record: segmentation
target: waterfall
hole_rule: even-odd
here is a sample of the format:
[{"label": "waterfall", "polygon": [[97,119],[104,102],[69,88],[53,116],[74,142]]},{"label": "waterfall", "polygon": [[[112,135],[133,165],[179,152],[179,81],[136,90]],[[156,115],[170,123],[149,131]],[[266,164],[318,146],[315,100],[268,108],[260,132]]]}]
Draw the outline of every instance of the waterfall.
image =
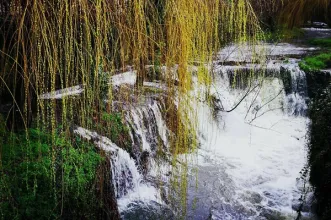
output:
[{"label": "waterfall", "polygon": [[81,127],[77,127],[74,132],[89,140],[91,140],[101,149],[111,154],[111,162],[112,180],[112,184],[114,188],[115,196],[116,198],[120,198],[129,193],[129,191],[133,191],[137,189],[142,181],[142,177],[138,170],[134,160],[130,157],[129,153],[124,150],[120,148],[109,139],[105,137],[99,135],[95,132],[90,131]]},{"label": "waterfall", "polygon": [[127,122],[132,129],[130,133],[132,141],[134,146],[142,146],[143,151],[153,152],[157,149],[158,145],[168,146],[167,135],[168,137],[168,130],[163,119],[161,112],[161,108],[160,103],[154,100],[150,101],[152,102],[144,106],[137,106],[133,108],[126,114],[126,118]]},{"label": "waterfall", "polygon": [[[118,198],[119,209],[127,214],[130,212],[130,207],[133,208],[137,203],[141,207],[145,205],[155,204],[164,204],[160,192],[161,188],[155,187],[156,183],[150,180],[158,178],[163,179],[163,181],[168,180],[166,176],[170,169],[170,164],[157,158],[156,155],[158,148],[161,148],[165,155],[169,155],[168,150],[168,139],[169,133],[162,115],[162,100],[159,96],[157,101],[153,97],[145,100],[143,104],[131,106],[127,111],[125,118],[127,124],[130,128],[130,134],[132,141],[132,145],[133,153],[136,159],[135,169],[139,171],[139,175],[143,182],[140,186],[132,189],[127,195]],[[122,191],[126,191],[127,188],[130,188],[130,184],[128,185],[120,185],[123,187]],[[114,165],[114,169],[118,169],[115,163]],[[122,171],[116,170],[114,171],[118,173]]]},{"label": "waterfall", "polygon": [[90,131],[81,127],[77,127],[74,132],[87,139],[93,141],[96,146],[101,149],[110,154],[112,178],[112,183],[119,208],[120,211],[128,211],[137,204],[150,204],[152,200],[157,204],[163,204],[160,193],[160,190],[156,188],[154,183],[150,182],[146,177],[148,175],[155,178],[160,176],[165,182],[167,178],[165,176],[170,169],[170,165],[165,162],[157,161],[155,157],[158,147],[162,147],[162,151],[167,152],[169,132],[163,119],[162,112],[162,104],[155,100],[150,100],[142,105],[132,106],[128,109],[125,117],[126,123],[130,128],[130,134],[132,141],[132,145],[134,160],[128,152],[119,147],[108,138],[100,135],[95,132]]},{"label": "waterfall", "polygon": [[[305,163],[306,153],[304,147],[307,121],[306,114],[308,101],[306,75],[299,67],[297,59],[289,59],[287,63],[277,60],[269,60],[266,65],[250,63],[244,63],[237,66],[232,63],[225,65],[215,61],[213,69],[214,81],[209,93],[213,100],[214,110],[211,110],[210,105],[202,99],[192,99],[192,105],[197,113],[199,149],[190,155],[196,163],[189,165],[187,219],[204,219],[210,216],[214,219],[246,219],[293,218],[296,212],[293,207],[297,206],[302,182],[297,179]],[[162,94],[148,94],[142,103],[134,103],[125,107],[125,120],[132,142],[132,150],[131,154],[115,146],[108,138],[91,138],[102,148],[112,152],[111,160],[113,179],[118,205],[124,219],[135,219],[136,214],[144,216],[151,212],[163,216],[164,212],[159,207],[167,207],[166,203],[169,187],[169,172],[177,172],[170,167],[169,138],[171,133],[167,127],[163,113],[164,107]],[[196,96],[204,95],[205,89],[198,84],[194,86]],[[144,85],[165,89],[156,82],[144,82]],[[164,161],[156,157],[159,148],[165,154]],[[302,52],[305,48],[300,48],[295,51],[296,55]],[[280,45],[276,52],[271,50],[274,57],[281,49]],[[230,57],[236,61],[236,55]],[[245,59],[250,57],[245,54]]]},{"label": "waterfall", "polygon": [[[214,74],[214,79],[210,94],[216,102],[216,115],[204,101],[198,101],[193,104],[198,112],[199,134],[200,147],[197,152],[197,164],[190,166],[191,171],[188,194],[188,219],[280,219],[284,218],[293,219],[296,215],[294,208],[299,201],[301,184],[300,173],[305,164],[306,155],[305,146],[305,137],[308,120],[305,116],[307,108],[307,86],[305,73],[300,70],[295,59],[290,59],[288,64],[277,60],[271,60],[264,66],[257,64],[244,64],[237,66],[215,65],[213,70]],[[256,75],[247,76],[248,72]],[[246,78],[239,78],[246,74]],[[194,170],[198,170],[196,174]]]},{"label": "waterfall", "polygon": [[288,74],[290,83],[288,84],[289,88],[285,89],[287,90],[286,101],[286,107],[288,114],[292,115],[301,116],[305,116],[307,113],[308,106],[307,105],[308,96],[307,83],[306,73],[300,69],[298,65],[298,61],[292,59],[290,63],[285,65],[284,66],[284,67],[280,70],[285,72],[285,74]]},{"label": "waterfall", "polygon": [[[297,206],[302,183],[299,179],[299,174],[305,163],[305,137],[308,120],[306,117],[308,96],[306,73],[300,70],[297,59],[290,59],[286,62],[272,58],[290,53],[298,56],[307,50],[284,44],[277,45],[274,49],[267,43],[266,47],[259,45],[256,52],[245,44],[243,51],[238,51],[238,47],[230,46],[221,52],[219,60],[215,61],[212,69],[214,79],[210,90],[196,83],[193,93],[199,99],[192,99],[192,106],[197,114],[198,132],[199,149],[189,155],[197,163],[189,164],[187,219],[268,219],[293,218],[296,212],[293,207]],[[136,213],[160,213],[152,218],[164,217],[174,219],[173,213],[168,208],[169,175],[177,169],[172,170],[170,162],[169,137],[174,134],[166,127],[165,114],[164,93],[144,94],[140,101],[121,106],[132,142],[130,153],[119,147],[108,138],[78,126],[73,132],[91,141],[98,147],[108,153],[110,159],[112,182],[119,209],[124,219],[136,219]],[[124,84],[130,86],[136,82],[136,71],[131,70],[125,73],[113,76],[110,83],[115,89]],[[71,95],[78,95],[84,91],[83,84],[73,87],[45,94],[39,97],[44,99],[53,98],[60,98]],[[264,50],[269,53],[269,59],[265,65],[256,63],[252,57]],[[156,88],[165,92],[166,87],[155,80],[154,82],[144,82],[144,86]],[[212,108],[202,96],[209,95],[212,101]],[[158,157],[158,152],[162,152],[162,158]],[[116,100],[112,103],[116,110]],[[181,209],[176,203],[176,211]],[[177,159],[180,163],[181,158],[180,154]],[[172,198],[178,201],[183,198]]]}]

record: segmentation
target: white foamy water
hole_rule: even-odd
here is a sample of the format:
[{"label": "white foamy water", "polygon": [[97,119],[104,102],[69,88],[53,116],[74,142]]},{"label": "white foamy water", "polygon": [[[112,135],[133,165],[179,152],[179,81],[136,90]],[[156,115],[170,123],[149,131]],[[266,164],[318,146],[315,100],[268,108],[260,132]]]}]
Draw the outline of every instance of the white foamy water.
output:
[{"label": "white foamy water", "polygon": [[[145,177],[144,184],[141,184],[125,195],[121,197],[117,200],[120,212],[124,211],[127,213],[139,206],[140,208],[147,207],[151,204],[165,205],[163,200],[161,198],[160,189],[156,187],[157,183],[152,181],[147,181],[147,179],[153,179],[159,182],[166,182],[167,180],[166,174],[170,171],[170,164],[164,161],[155,159],[155,153],[160,146],[167,155],[168,151],[168,130],[162,116],[160,103],[152,99],[150,103],[146,103],[141,106],[133,106],[128,112],[125,119],[132,129],[130,135],[133,142],[133,148],[141,148],[137,156],[141,156],[143,152],[148,152],[147,167],[141,169],[145,169]],[[142,179],[143,170],[139,169],[139,174]],[[118,168],[118,165],[113,166]],[[118,172],[117,170],[112,172]],[[127,189],[127,186],[123,187]]]},{"label": "white foamy water", "polygon": [[139,203],[139,205],[149,204],[152,200],[162,204],[162,202],[159,190],[157,189],[149,183],[143,181],[143,177],[139,171],[135,162],[130,156],[128,152],[120,148],[109,139],[106,137],[98,135],[96,132],[92,132],[88,130],[81,127],[77,127],[74,132],[87,139],[92,141],[101,149],[111,154],[110,157],[112,176],[112,184],[114,188],[115,196],[117,199],[118,207],[119,211],[127,210],[129,205]]},{"label": "white foamy water", "polygon": [[[298,59],[290,59],[285,63],[279,60],[269,60],[265,65],[248,63],[240,66],[220,66],[214,67],[214,80],[211,93],[215,98],[216,104],[223,110],[215,114],[205,102],[192,99],[197,116],[200,147],[195,153],[186,156],[191,157],[190,170],[190,176],[188,184],[188,196],[187,219],[265,219],[286,217],[293,220],[296,213],[291,207],[299,202],[301,185],[299,173],[306,163],[305,138],[308,119],[304,116],[307,109],[307,87],[305,73],[298,68]],[[149,105],[133,107],[127,116],[127,120],[132,129],[131,138],[136,145],[141,147],[141,151],[145,151],[153,155],[160,139],[164,146],[168,146],[168,130],[162,117],[160,103],[152,101]],[[140,185],[132,191],[118,200],[120,210],[127,212],[140,212],[134,204],[143,207],[154,202],[163,204],[158,190]],[[149,169],[147,175],[152,181],[156,179],[166,185],[169,180],[169,171],[175,172],[167,161],[159,161],[151,156],[148,163]],[[301,54],[314,48],[297,48],[291,45],[285,44],[276,46],[270,45],[263,49],[271,56],[290,54]],[[252,78],[250,87],[244,83],[236,86],[236,74],[243,73],[248,70],[254,72],[267,71],[263,78]],[[250,61],[245,59],[255,53],[247,47],[242,57],[238,51],[227,57],[235,61]],[[285,92],[281,72],[290,78]],[[196,92],[201,98],[204,93],[204,88],[195,86]],[[227,112],[240,102],[242,102],[232,112]],[[176,210],[180,204],[173,204]],[[250,91],[246,97],[246,91]]]},{"label": "white foamy water", "polygon": [[[292,112],[294,108],[301,108],[306,107],[306,102],[292,106],[287,103],[287,99],[291,95],[297,104],[303,97],[297,91],[286,96],[282,80],[278,77],[265,77],[262,84],[263,85],[252,90],[236,109],[231,112],[219,112],[216,120],[207,104],[201,102],[196,104],[199,126],[198,132],[201,147],[193,157],[197,156],[197,163],[192,165],[192,169],[198,167],[197,173],[192,173],[189,190],[189,210],[188,219],[205,219],[210,216],[214,219],[266,219],[279,214],[293,219],[296,213],[292,208],[293,204],[297,202],[300,197],[299,184],[299,173],[306,163],[305,138],[308,119],[302,116],[293,116]],[[215,85],[212,92],[226,111],[237,105],[248,89],[237,89],[231,87],[226,69],[222,67],[216,71]],[[302,76],[300,71],[295,68],[291,77],[293,82]]]},{"label": "white foamy water", "polygon": [[134,85],[136,82],[136,77],[137,79],[136,72],[137,71],[135,71],[131,70],[133,71],[129,71],[119,74],[118,74],[111,76],[111,84],[114,86],[118,86],[123,84]]}]

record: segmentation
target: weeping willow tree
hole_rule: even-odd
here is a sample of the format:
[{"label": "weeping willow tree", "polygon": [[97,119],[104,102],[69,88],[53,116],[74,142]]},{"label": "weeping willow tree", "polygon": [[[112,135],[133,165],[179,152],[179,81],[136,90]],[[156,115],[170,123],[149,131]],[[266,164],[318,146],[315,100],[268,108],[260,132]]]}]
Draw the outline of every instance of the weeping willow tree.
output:
[{"label": "weeping willow tree", "polygon": [[330,23],[331,19],[330,14],[331,6],[331,2],[328,0],[285,0],[281,1],[281,4],[278,4],[278,7],[271,7],[276,1],[271,0],[269,6],[269,7],[266,4],[265,8],[269,8],[273,8],[273,11],[276,12],[276,17],[279,17],[279,22],[286,25],[291,28],[295,26],[302,26],[305,22],[310,21],[315,17]]},{"label": "weeping willow tree", "polygon": [[284,5],[284,0],[251,0],[252,7],[253,7],[255,12],[259,19],[262,28],[271,31],[275,31],[276,27],[278,24],[277,19],[278,21],[279,13]]},{"label": "weeping willow tree", "polygon": [[281,22],[285,23],[286,24],[290,27],[297,26],[304,24],[305,21],[311,20],[312,17],[317,14],[321,14],[321,18],[325,17],[324,18],[324,19],[330,21],[330,10],[331,4],[329,0],[295,0],[291,1],[285,1],[284,6],[284,7],[281,12]]},{"label": "weeping willow tree", "polygon": [[[1,39],[0,44],[0,103],[8,129],[12,131],[25,130],[34,125],[40,130],[50,133],[52,164],[56,162],[56,153],[59,147],[56,143],[59,132],[67,139],[72,138],[70,129],[72,125],[77,125],[90,129],[95,128],[95,124],[100,123],[104,111],[112,112],[111,104],[114,96],[112,86],[106,83],[104,77],[107,72],[106,81],[114,74],[131,66],[137,71],[137,79],[134,94],[139,97],[143,83],[147,79],[146,65],[152,65],[157,62],[166,67],[166,73],[161,79],[167,86],[168,108],[167,117],[168,125],[175,128],[175,136],[171,142],[174,156],[194,149],[197,144],[195,138],[196,133],[194,117],[195,113],[191,105],[193,80],[189,67],[193,65],[198,65],[197,77],[200,84],[210,86],[211,76],[207,68],[211,63],[216,51],[223,45],[230,42],[238,42],[255,41],[261,36],[258,21],[249,0],[130,0],[126,1],[116,0],[10,0],[0,2]],[[80,99],[73,99],[68,96],[61,99],[44,99],[43,94],[75,86],[85,91]],[[176,176],[174,182],[180,189],[182,196],[181,204],[185,207],[187,166],[183,166],[181,176]],[[50,172],[56,185],[56,165],[50,165]],[[105,105],[104,97],[99,94],[106,91],[108,100]],[[171,105],[176,100],[176,111]],[[174,84],[174,79],[178,79],[178,85]],[[30,140],[28,134],[25,139]]]}]

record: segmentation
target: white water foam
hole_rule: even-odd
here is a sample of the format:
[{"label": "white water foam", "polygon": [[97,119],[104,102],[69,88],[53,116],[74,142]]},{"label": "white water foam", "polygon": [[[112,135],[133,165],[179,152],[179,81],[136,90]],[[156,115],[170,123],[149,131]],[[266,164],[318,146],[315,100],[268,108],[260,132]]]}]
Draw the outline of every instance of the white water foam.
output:
[{"label": "white water foam", "polygon": [[[264,214],[270,210],[281,213],[291,219],[295,216],[296,212],[292,210],[292,202],[300,197],[297,180],[300,176],[299,172],[304,167],[306,158],[305,141],[306,130],[308,119],[304,117],[294,117],[283,112],[284,104],[286,97],[281,79],[276,78],[265,78],[258,94],[258,87],[246,97],[236,109],[228,113],[221,111],[216,121],[206,103],[196,103],[199,123],[199,139],[202,147],[197,151],[198,159],[197,165],[199,170],[197,178],[198,184],[197,189],[193,188],[195,181],[191,181],[191,189],[189,189],[189,204],[193,204],[193,200],[198,201],[197,208],[189,211],[189,218],[197,219],[204,218],[206,213],[211,215],[215,219],[264,219]],[[221,77],[221,73],[216,74],[215,85],[213,91],[220,100],[225,110],[229,110],[239,102],[244,95],[246,91],[231,88],[226,74]],[[220,66],[217,70],[225,70]]]},{"label": "white water foam", "polygon": [[127,209],[130,204],[139,203],[138,205],[147,204],[151,201],[156,201],[162,203],[160,194],[159,190],[152,186],[148,183],[144,182],[142,176],[139,172],[135,163],[135,162],[126,151],[120,148],[109,139],[105,137],[99,135],[95,132],[90,131],[81,127],[77,127],[74,132],[85,138],[89,140],[93,140],[96,145],[101,149],[106,151],[110,153],[111,162],[112,178],[112,182],[114,189],[115,195],[117,198],[118,207],[120,212]]}]

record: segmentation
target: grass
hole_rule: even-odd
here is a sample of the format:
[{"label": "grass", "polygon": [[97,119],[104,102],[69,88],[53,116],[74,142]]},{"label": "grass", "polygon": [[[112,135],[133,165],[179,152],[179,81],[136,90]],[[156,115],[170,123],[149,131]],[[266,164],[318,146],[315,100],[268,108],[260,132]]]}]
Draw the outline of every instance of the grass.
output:
[{"label": "grass", "polygon": [[303,59],[299,64],[300,68],[305,71],[308,72],[317,71],[331,67],[331,53],[324,53],[314,56],[310,56]]},{"label": "grass", "polygon": [[331,38],[316,38],[308,41],[308,44],[319,47],[324,51],[320,53],[319,54],[306,57],[299,63],[300,68],[304,71],[307,72],[311,72],[318,71],[322,69],[326,69],[331,67]]}]

